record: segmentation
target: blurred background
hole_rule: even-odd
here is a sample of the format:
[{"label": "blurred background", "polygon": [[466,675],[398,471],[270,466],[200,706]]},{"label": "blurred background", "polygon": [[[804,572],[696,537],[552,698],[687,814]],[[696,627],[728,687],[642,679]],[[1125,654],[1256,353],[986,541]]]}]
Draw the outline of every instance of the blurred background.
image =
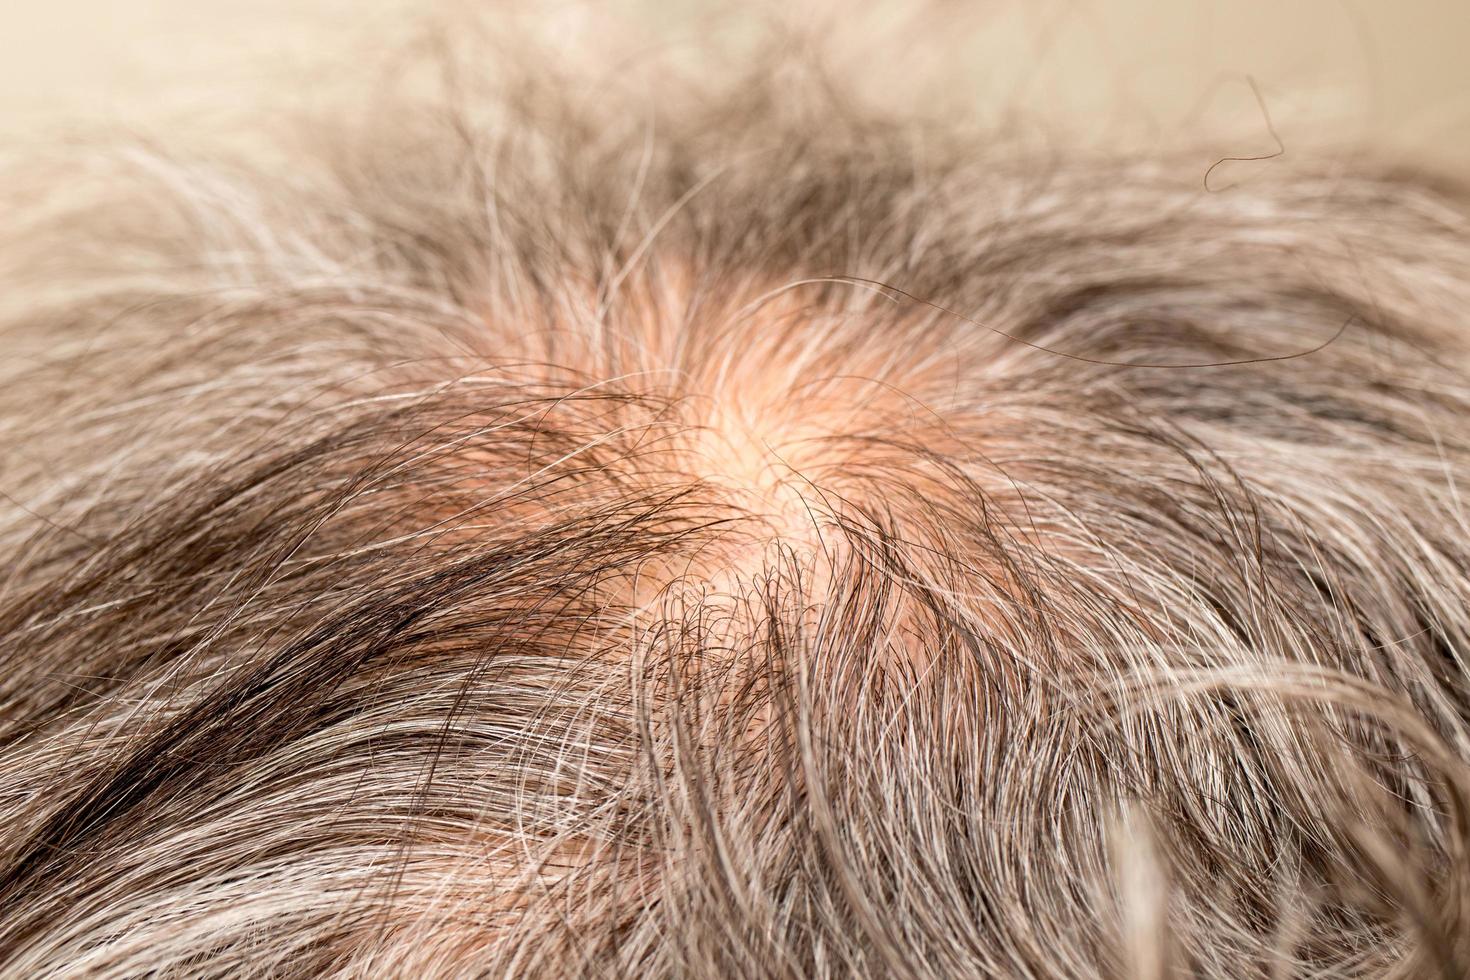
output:
[{"label": "blurred background", "polygon": [[98,125],[149,125],[165,118],[228,127],[230,116],[270,99],[320,100],[360,75],[364,52],[387,52],[429,28],[475,17],[533,18],[553,44],[596,46],[611,20],[640,43],[678,47],[698,58],[702,49],[748,35],[798,29],[821,36],[851,33],[866,76],[932,83],[928,91],[988,124],[1019,118],[1106,145],[1163,144],[1233,129],[1241,135],[1221,153],[1268,153],[1275,148],[1251,83],[1255,83],[1287,148],[1324,137],[1369,144],[1381,155],[1470,174],[1470,0],[984,0],[973,2],[719,4],[687,0],[516,4],[434,0],[9,0],[0,14],[0,139],[50,136]]}]

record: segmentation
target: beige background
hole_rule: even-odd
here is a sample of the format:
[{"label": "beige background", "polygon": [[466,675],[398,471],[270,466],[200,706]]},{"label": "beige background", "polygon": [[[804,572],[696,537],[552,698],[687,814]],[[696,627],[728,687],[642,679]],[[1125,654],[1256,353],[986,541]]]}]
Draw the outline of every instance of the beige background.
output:
[{"label": "beige background", "polygon": [[[1258,145],[1228,147],[1225,151],[1263,152],[1272,148],[1246,78],[1255,78],[1289,147],[1327,132],[1368,141],[1383,152],[1430,161],[1455,172],[1470,169],[1470,0],[1000,0],[975,4],[952,1],[901,5],[892,17],[946,18],[948,45],[942,53],[886,41],[881,17],[873,31],[873,55],[890,70],[948,78],[950,98],[974,101],[978,115],[997,119],[1007,112],[1110,141],[1169,140],[1190,132],[1254,127]],[[354,50],[387,49],[433,18],[453,20],[459,8],[430,0],[6,0],[0,13],[0,137],[84,131],[93,124],[147,122],[166,105],[174,116],[221,119],[284,91],[306,100],[351,79]],[[742,19],[763,23],[782,17],[809,24],[851,20],[856,0],[836,10],[750,4],[710,16],[710,3],[637,1],[601,3],[598,16],[615,16],[650,38],[671,38],[697,49],[703,35],[734,31]],[[476,5],[494,17],[508,10],[576,26],[576,3]]]}]

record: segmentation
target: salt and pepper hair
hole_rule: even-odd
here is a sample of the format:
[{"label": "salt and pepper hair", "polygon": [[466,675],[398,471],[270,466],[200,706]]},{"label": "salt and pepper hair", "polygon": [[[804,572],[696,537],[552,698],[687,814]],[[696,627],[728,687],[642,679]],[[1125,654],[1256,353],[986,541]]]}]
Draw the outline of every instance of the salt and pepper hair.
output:
[{"label": "salt and pepper hair", "polygon": [[260,170],[139,145],[41,176],[49,194],[11,180],[0,299],[0,974],[9,977],[1463,977],[1470,968],[1470,324],[1470,212],[1458,190],[1368,164],[1284,159],[1237,187],[1201,186],[1205,160],[1071,158],[884,114],[779,76],[683,93],[655,122],[591,86],[528,85],[359,117]]}]

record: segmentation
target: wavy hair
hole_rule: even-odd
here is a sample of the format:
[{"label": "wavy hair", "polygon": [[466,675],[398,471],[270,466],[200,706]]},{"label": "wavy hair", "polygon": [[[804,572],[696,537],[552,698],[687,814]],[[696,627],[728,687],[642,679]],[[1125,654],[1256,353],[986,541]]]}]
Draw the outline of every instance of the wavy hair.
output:
[{"label": "wavy hair", "polygon": [[133,144],[7,185],[14,217],[0,247],[0,665],[0,972],[6,976],[1129,977],[1463,977],[1470,968],[1470,512],[1470,213],[1460,189],[1367,162],[1279,160],[1265,177],[1215,194],[1191,162],[1051,153],[845,101],[828,89],[754,71],[735,85],[677,88],[656,120],[609,91],[525,77],[484,92],[389,105],[293,142],[273,168]]}]

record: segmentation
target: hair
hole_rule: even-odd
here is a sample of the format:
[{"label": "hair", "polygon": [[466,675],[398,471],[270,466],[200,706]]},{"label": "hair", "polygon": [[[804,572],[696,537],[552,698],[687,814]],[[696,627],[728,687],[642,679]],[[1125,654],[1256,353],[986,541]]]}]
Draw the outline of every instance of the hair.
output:
[{"label": "hair", "polygon": [[1407,977],[1470,975],[1470,519],[1460,487],[1470,488],[1470,209],[1458,187],[1354,159],[1274,162],[1267,176],[1214,193],[1193,161],[1041,152],[753,72],[735,84],[677,91],[655,120],[618,94],[549,80],[381,110],[292,144],[276,168],[134,144],[6,187],[19,200],[0,255],[0,491],[0,972],[6,976]]}]

